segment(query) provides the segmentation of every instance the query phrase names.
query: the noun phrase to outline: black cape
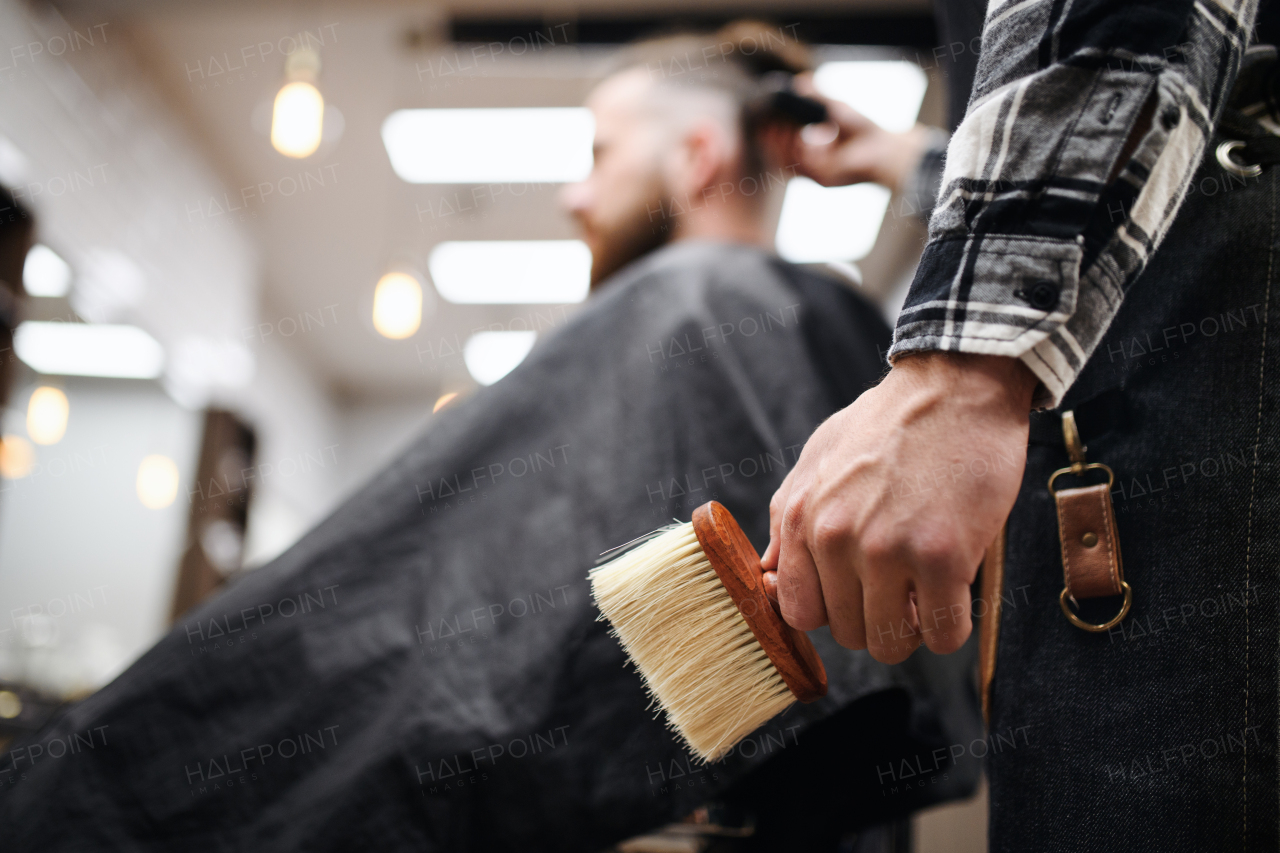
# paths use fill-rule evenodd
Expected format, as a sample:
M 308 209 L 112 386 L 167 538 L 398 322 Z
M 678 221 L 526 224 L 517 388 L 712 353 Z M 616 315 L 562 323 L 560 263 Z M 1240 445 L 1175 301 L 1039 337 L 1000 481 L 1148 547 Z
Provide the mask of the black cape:
M 682 816 L 715 797 L 756 814 L 758 837 L 824 838 L 971 790 L 977 762 L 949 763 L 953 745 L 981 736 L 965 655 L 938 659 L 923 653 L 893 668 L 837 646 L 825 630 L 812 632 L 829 674 L 830 694 L 815 704 L 794 706 L 714 765 L 698 766 L 651 712 L 641 684 L 590 600 L 586 573 L 604 552 L 717 499 L 733 512 L 758 549 L 767 543 L 768 501 L 815 426 L 879 378 L 890 333 L 873 309 L 841 285 L 744 246 L 680 242 L 632 264 L 505 379 L 434 417 L 424 433 L 371 482 L 286 553 L 196 609 L 122 675 L 0 759 L 0 825 L 7 850 L 594 850 Z

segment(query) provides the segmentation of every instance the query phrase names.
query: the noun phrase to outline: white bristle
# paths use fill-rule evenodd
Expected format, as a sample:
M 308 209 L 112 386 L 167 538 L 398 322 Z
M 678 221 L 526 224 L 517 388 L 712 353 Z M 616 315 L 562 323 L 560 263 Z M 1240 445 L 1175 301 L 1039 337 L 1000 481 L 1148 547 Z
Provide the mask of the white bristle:
M 699 757 L 710 762 L 725 755 L 736 743 L 796 700 L 752 633 L 703 552 L 691 522 L 674 527 L 590 572 L 594 600 L 640 673 L 653 700 L 667 712 L 668 726 L 676 731 Z

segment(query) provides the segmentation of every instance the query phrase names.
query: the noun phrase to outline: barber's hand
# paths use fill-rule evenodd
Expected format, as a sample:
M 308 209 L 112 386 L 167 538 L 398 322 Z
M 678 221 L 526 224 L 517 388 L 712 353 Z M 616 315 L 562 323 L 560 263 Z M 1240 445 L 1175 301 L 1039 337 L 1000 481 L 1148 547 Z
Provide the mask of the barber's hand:
M 1018 359 L 952 353 L 924 353 L 900 357 L 885 379 L 821 425 L 807 442 L 798 461 L 770 502 L 770 542 L 761 563 L 765 571 L 777 569 L 777 588 L 783 618 L 794 627 L 807 631 L 829 623 L 834 637 L 844 647 L 868 650 L 878 660 L 892 664 L 906 659 L 923 641 L 934 652 L 945 653 L 959 649 L 971 631 L 969 589 L 986 549 L 1002 527 L 1017 496 L 1025 464 L 1034 375 Z
M 790 154 L 798 172 L 824 186 L 839 186 L 871 181 L 897 191 L 919 163 L 927 144 L 928 130 L 923 124 L 901 133 L 885 130 L 844 102 L 827 98 L 818 92 L 810 75 L 802 75 L 795 80 L 795 92 L 826 104 L 829 116 L 828 123 L 812 126 L 796 134 Z

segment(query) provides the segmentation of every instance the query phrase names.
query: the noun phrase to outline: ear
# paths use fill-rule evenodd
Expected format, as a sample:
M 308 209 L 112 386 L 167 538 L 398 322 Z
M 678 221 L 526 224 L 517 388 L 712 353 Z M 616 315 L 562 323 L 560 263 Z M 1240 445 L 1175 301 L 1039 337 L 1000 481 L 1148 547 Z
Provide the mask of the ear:
M 737 152 L 734 145 L 719 125 L 711 121 L 697 121 L 684 135 L 669 161 L 669 183 L 678 193 L 692 197 L 699 197 L 705 189 L 716 184 L 725 173 L 731 170 Z

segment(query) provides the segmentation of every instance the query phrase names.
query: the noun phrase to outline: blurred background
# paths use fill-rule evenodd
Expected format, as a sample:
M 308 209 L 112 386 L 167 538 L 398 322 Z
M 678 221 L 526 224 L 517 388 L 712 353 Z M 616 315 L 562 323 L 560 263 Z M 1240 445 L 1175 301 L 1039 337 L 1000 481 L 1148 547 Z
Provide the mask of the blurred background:
M 239 572 L 251 571 L 287 548 L 430 423 L 434 411 L 509 372 L 538 338 L 564 325 L 587 296 L 590 254 L 557 204 L 558 189 L 590 170 L 592 122 L 581 103 L 621 44 L 683 26 L 705 30 L 747 15 L 815 46 L 818 87 L 892 130 L 945 122 L 942 74 L 929 0 L 728 3 L 721 0 L 477 0 L 446 2 L 173 2 L 169 0 L 67 0 L 53 4 L 0 0 L 0 184 L 35 221 L 34 246 L 1 260 L 25 285 L 11 347 L 2 353 L 13 380 L 3 417 L 0 456 L 0 740 L 37 725 L 59 704 L 93 692 L 139 656 L 186 610 Z M 832 268 L 894 317 L 925 237 L 915 213 L 876 185 L 828 189 L 794 178 L 777 213 L 776 249 L 785 259 Z M 963 817 L 917 821 L 916 849 L 983 849 L 982 808 L 970 806 Z

